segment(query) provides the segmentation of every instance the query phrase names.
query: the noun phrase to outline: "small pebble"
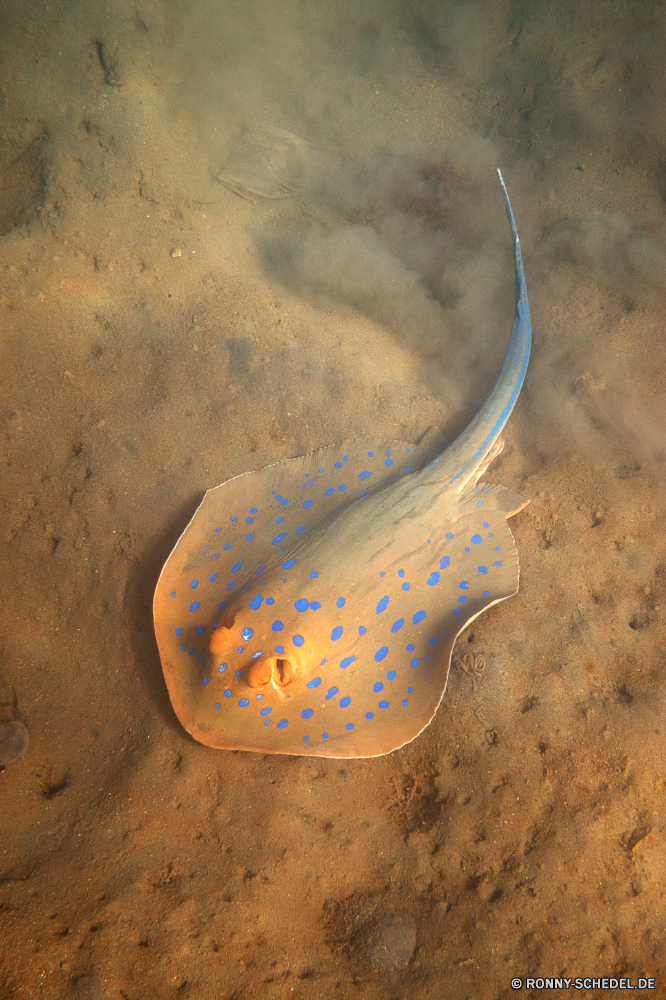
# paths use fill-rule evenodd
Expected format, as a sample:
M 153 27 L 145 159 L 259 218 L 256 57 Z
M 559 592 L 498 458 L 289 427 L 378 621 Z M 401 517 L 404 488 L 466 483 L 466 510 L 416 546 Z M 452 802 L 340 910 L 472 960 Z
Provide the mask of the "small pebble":
M 0 723 L 0 765 L 5 765 L 13 761 L 22 755 L 26 748 L 28 741 L 28 732 L 24 724 L 19 721 L 9 721 L 11 722 Z

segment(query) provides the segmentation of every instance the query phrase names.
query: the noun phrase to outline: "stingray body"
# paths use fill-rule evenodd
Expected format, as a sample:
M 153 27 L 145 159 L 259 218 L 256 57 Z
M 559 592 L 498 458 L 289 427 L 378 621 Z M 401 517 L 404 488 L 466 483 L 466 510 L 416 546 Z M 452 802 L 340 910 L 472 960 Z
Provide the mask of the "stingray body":
M 338 758 L 372 757 L 386 754 L 413 740 L 432 720 L 446 688 L 453 646 L 459 633 L 484 610 L 518 591 L 519 559 L 506 519 L 528 502 L 503 487 L 478 481 L 501 447 L 500 435 L 523 383 L 530 353 L 531 329 L 520 244 L 508 195 L 500 175 L 515 253 L 516 307 L 512 334 L 502 371 L 487 401 L 467 429 L 441 453 L 434 433 L 427 434 L 417 446 L 398 441 L 352 441 L 236 477 L 209 491 L 163 567 L 154 598 L 155 627 L 162 665 L 172 704 L 184 728 L 201 742 L 212 747 Z

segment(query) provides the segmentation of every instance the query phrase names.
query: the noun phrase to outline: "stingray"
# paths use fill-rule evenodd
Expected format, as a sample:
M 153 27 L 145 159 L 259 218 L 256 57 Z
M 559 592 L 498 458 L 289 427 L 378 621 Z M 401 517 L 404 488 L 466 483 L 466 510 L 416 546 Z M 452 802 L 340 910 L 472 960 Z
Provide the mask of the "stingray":
M 215 748 L 337 758 L 363 758 L 385 755 L 412 741 L 430 723 L 444 695 L 456 638 L 481 612 L 518 592 L 519 560 L 507 519 L 529 502 L 507 488 L 480 480 L 502 446 L 500 436 L 523 384 L 531 348 L 531 325 L 520 243 L 507 190 L 498 170 L 514 245 L 516 296 L 514 325 L 502 370 L 488 398 L 467 428 L 442 452 L 436 428 L 414 445 L 397 440 L 352 440 L 230 479 L 207 493 L 162 569 L 154 599 L 154 622 L 162 666 L 172 705 L 182 725 L 197 741 Z

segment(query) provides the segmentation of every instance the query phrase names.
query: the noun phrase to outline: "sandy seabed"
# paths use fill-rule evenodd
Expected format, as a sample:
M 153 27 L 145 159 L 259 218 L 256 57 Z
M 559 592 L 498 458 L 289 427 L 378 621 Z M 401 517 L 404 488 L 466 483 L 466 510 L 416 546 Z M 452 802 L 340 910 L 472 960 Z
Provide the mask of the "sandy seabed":
M 666 996 L 666 944 L 663 914 L 665 838 L 666 368 L 664 11 L 660 4 L 350 4 L 118 3 L 97 6 L 8 2 L 1 12 L 0 243 L 2 494 L 0 720 L 25 723 L 29 747 L 0 773 L 0 998 L 310 1000 L 488 999 L 542 995 L 537 988 L 511 989 L 512 977 L 654 977 L 657 987 L 631 996 Z M 455 435 L 477 411 L 499 371 L 514 308 L 511 246 L 493 168 L 503 166 L 521 232 L 534 324 L 534 357 L 500 457 L 487 477 L 532 498 L 511 523 L 521 560 L 521 592 L 480 617 L 457 643 L 448 690 L 433 722 L 416 741 L 386 758 L 345 761 L 210 750 L 187 737 L 169 705 L 152 628 L 151 597 L 162 565 L 206 489 L 243 472 L 353 436 L 415 440 L 436 423 Z M 570 987 L 547 995 L 606 996 L 620 992 Z

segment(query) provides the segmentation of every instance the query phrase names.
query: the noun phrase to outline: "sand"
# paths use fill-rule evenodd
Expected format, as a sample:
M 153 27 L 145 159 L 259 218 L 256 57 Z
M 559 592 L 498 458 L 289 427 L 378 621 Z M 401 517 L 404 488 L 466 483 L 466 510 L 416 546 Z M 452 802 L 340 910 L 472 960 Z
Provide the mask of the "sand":
M 0 998 L 153 1000 L 174 995 L 209 1000 L 498 998 L 542 995 L 527 977 L 654 977 L 657 987 L 631 996 L 666 996 L 664 921 L 666 442 L 663 9 L 653 3 L 528 5 L 211 4 L 5 3 L 0 48 L 0 290 L 2 477 L 0 721 L 26 725 L 28 748 L 0 772 Z M 499 372 L 514 309 L 511 247 L 494 167 L 502 165 L 521 233 L 534 325 L 534 350 L 526 384 L 506 432 L 506 449 L 486 477 L 532 498 L 511 523 L 521 560 L 520 594 L 484 614 L 458 641 L 448 690 L 433 722 L 415 742 L 383 759 L 341 761 L 210 750 L 183 732 L 168 701 L 152 628 L 151 597 L 163 562 L 207 489 L 241 473 L 353 436 L 416 440 L 435 423 L 454 436 L 474 415 Z M 606 996 L 620 992 L 573 986 L 547 995 Z

